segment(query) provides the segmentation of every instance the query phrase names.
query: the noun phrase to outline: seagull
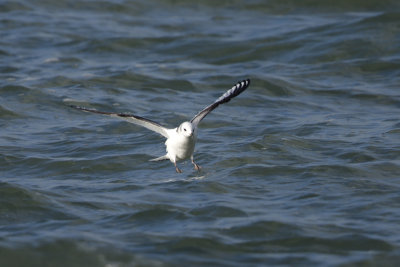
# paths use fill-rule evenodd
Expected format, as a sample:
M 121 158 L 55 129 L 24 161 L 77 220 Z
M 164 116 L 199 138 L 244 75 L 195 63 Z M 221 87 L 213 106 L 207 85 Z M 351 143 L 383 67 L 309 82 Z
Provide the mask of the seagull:
M 211 104 L 202 110 L 189 121 L 185 121 L 175 128 L 171 129 L 164 127 L 156 122 L 133 114 L 121 113 L 105 112 L 73 105 L 71 107 L 82 111 L 100 114 L 123 119 L 127 121 L 146 128 L 163 136 L 167 139 L 165 142 L 167 153 L 163 156 L 149 160 L 153 161 L 170 160 L 174 165 L 177 173 L 182 173 L 182 170 L 177 166 L 177 162 L 189 159 L 190 158 L 195 170 L 199 171 L 201 168 L 194 160 L 193 154 L 196 142 L 198 125 L 202 119 L 221 104 L 229 102 L 233 98 L 237 96 L 247 89 L 250 83 L 250 79 L 246 79 L 237 83 L 220 97 Z

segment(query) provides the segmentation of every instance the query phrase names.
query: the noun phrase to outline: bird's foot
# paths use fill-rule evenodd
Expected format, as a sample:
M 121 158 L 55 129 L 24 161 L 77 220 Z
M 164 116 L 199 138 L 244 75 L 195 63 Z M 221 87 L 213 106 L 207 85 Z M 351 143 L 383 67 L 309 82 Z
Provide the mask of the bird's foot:
M 178 167 L 176 162 L 173 162 L 176 169 L 177 174 L 178 173 L 182 173 L 182 171 L 183 170 L 179 169 L 179 167 Z
M 194 164 L 194 168 L 196 171 L 200 171 L 201 169 L 201 168 L 198 164 L 194 163 L 192 164 Z

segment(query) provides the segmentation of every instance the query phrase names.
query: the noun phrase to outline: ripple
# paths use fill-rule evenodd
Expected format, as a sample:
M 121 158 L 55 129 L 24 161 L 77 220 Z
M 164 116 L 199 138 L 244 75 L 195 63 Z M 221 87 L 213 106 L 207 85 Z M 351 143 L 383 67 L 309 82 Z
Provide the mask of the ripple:
M 39 192 L 22 188 L 6 183 L 0 183 L 0 192 L 2 196 L 2 202 L 0 209 L 3 215 L 0 219 L 4 224 L 8 224 L 12 222 L 17 223 L 29 223 L 35 220 L 39 220 L 43 221 L 47 219 L 67 220 L 75 217 L 67 213 L 61 211 L 56 207 L 49 207 L 48 202 L 49 198 Z
M 293 224 L 287 224 L 275 221 L 259 221 L 241 226 L 236 226 L 229 229 L 222 230 L 222 234 L 241 240 L 254 240 L 275 239 L 279 238 L 283 236 L 293 235 L 294 236 L 301 232 L 297 226 Z
M 21 2 L 7 1 L 6 1 L 0 4 L 0 12 L 3 13 L 18 11 L 31 11 L 31 10 L 28 6 Z
M 114 266 L 193 266 L 304 265 L 397 264 L 400 242 L 398 236 L 399 214 L 400 155 L 398 141 L 400 127 L 398 87 L 399 83 L 398 6 L 397 1 L 326 1 L 254 1 L 226 3 L 206 0 L 196 2 L 182 1 L 35 1 L 20 0 L 0 3 L 2 38 L 0 42 L 0 173 L 0 247 L 3 265 L 41 265 L 44 261 L 54 265 Z M 172 126 L 190 118 L 218 97 L 236 81 L 248 77 L 252 80 L 251 88 L 237 98 L 213 111 L 200 125 L 195 157 L 203 168 L 201 172 L 194 171 L 190 161 L 179 163 L 185 173 L 177 174 L 170 162 L 151 163 L 147 160 L 165 153 L 162 137 L 126 122 L 70 110 L 68 104 L 73 103 L 108 111 L 130 112 Z
M 377 159 L 372 156 L 364 152 L 347 152 L 337 156 L 340 158 L 347 160 L 352 163 L 362 163 L 367 162 L 374 161 Z
M 4 118 L 5 119 L 10 119 L 23 118 L 23 116 L 19 115 L 19 114 L 12 111 L 4 107 L 0 106 L 0 119 Z
M 213 205 L 211 206 L 203 207 L 191 210 L 190 212 L 193 216 L 200 217 L 201 217 L 203 221 L 204 219 L 209 220 L 214 220 L 218 218 L 233 217 L 247 217 L 247 215 L 244 211 L 230 207 L 224 206 Z

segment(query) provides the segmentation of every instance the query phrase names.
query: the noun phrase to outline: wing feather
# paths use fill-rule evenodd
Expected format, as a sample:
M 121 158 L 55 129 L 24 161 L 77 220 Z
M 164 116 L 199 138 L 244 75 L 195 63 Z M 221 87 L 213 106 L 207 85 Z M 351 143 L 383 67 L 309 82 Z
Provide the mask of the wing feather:
M 237 83 L 220 97 L 212 104 L 208 106 L 201 111 L 196 115 L 195 115 L 191 121 L 192 124 L 196 127 L 202 119 L 206 116 L 213 110 L 221 104 L 229 102 L 231 99 L 237 96 L 243 92 L 248 87 L 250 83 L 250 79 L 246 79 Z
M 168 129 L 153 121 L 142 117 L 130 114 L 123 113 L 119 113 L 105 112 L 78 106 L 72 105 L 70 107 L 80 110 L 93 113 L 100 114 L 123 119 L 131 123 L 133 123 L 141 126 L 158 133 L 162 135 L 167 138 L 169 138 L 168 131 Z

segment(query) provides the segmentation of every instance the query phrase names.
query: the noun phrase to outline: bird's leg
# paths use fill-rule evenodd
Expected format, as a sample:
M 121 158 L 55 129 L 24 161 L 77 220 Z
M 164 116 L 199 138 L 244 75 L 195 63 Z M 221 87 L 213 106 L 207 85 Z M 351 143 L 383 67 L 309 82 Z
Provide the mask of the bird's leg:
M 201 167 L 199 165 L 194 162 L 194 159 L 192 155 L 191 157 L 191 161 L 194 166 L 195 170 L 200 171 Z
M 177 174 L 178 173 L 182 173 L 182 170 L 178 168 L 177 164 L 176 163 L 175 161 L 174 164 L 174 165 L 176 169 Z

